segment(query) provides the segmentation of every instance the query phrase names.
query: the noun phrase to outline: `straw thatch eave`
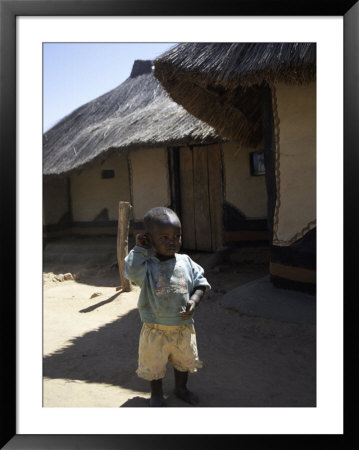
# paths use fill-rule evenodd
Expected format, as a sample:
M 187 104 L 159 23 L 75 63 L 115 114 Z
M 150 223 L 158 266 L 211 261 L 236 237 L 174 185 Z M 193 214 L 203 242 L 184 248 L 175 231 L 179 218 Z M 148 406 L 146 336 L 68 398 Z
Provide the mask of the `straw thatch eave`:
M 281 82 L 293 84 L 307 83 L 315 80 L 316 68 L 316 44 L 306 43 L 186 43 L 179 45 L 162 55 L 154 61 L 154 74 L 158 78 L 173 100 L 180 104 L 193 115 L 214 127 L 217 133 L 228 138 L 251 145 L 257 145 L 261 140 L 261 86 Z
M 43 135 L 43 172 L 45 176 L 67 174 L 76 170 L 82 169 L 107 157 L 111 153 L 116 151 L 125 152 L 139 147 L 148 148 L 162 146 L 173 146 L 203 144 L 223 141 L 209 125 L 195 118 L 179 105 L 173 102 L 158 81 L 152 74 L 150 61 L 136 61 L 130 77 L 118 87 L 77 109 L 58 123 Z M 143 66 L 144 70 L 138 71 Z

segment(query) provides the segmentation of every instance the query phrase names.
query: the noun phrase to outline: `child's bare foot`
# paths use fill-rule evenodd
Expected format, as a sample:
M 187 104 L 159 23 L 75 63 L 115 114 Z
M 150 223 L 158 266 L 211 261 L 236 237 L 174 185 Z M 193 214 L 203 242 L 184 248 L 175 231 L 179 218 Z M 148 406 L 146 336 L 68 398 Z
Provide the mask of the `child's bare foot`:
M 150 407 L 163 407 L 165 406 L 164 399 L 162 395 L 163 394 L 152 394 L 150 400 Z
M 175 395 L 179 398 L 188 403 L 192 405 L 196 405 L 199 403 L 199 399 L 197 395 L 190 391 L 185 387 L 176 387 L 174 391 Z

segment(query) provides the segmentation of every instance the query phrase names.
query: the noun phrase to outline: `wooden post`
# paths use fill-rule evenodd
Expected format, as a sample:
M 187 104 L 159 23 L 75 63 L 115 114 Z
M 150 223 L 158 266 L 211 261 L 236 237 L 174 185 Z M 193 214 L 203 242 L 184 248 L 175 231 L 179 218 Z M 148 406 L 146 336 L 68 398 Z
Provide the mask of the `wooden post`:
M 117 257 L 120 277 L 121 279 L 122 291 L 127 292 L 131 291 L 132 287 L 130 281 L 124 277 L 124 260 L 128 253 L 128 237 L 129 229 L 130 215 L 132 207 L 130 203 L 121 201 L 119 203 L 118 233 L 117 234 Z

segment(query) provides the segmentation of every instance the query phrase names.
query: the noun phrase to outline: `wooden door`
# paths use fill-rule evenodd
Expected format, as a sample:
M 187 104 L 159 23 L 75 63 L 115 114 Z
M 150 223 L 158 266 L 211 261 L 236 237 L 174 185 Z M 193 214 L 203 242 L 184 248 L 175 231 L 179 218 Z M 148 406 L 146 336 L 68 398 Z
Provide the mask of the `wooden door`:
M 183 248 L 191 250 L 214 251 L 222 244 L 222 169 L 220 147 L 217 145 L 180 148 L 180 181 L 182 221 Z

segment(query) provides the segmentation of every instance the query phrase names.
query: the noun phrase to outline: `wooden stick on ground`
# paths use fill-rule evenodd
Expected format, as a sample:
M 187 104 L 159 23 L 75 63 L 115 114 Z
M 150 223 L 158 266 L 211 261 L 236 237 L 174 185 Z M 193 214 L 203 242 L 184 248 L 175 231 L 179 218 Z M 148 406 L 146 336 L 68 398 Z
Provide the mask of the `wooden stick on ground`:
M 132 207 L 130 203 L 121 201 L 119 203 L 119 217 L 118 222 L 117 245 L 117 257 L 120 276 L 121 280 L 122 289 L 125 293 L 131 291 L 132 287 L 130 281 L 124 277 L 124 260 L 128 253 L 128 235 L 129 231 L 130 215 Z

